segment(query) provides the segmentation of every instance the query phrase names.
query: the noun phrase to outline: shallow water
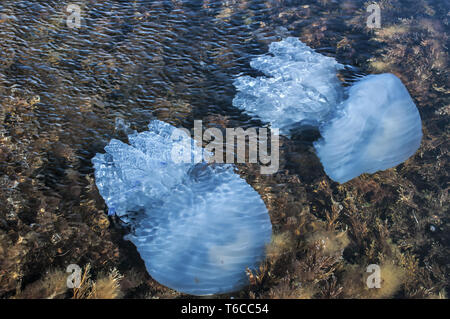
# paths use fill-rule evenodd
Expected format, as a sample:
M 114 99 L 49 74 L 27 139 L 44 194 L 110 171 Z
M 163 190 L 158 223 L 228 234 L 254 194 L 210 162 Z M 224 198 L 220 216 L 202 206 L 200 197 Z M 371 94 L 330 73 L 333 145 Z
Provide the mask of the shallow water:
M 430 272 L 430 284 L 424 278 L 422 286 L 436 294 L 448 288 L 448 208 L 448 20 L 449 4 L 444 1 L 387 1 L 382 8 L 382 28 L 378 31 L 366 29 L 365 1 L 224 1 L 208 0 L 174 1 L 3 1 L 0 5 L 0 204 L 1 257 L 0 266 L 0 295 L 12 296 L 13 292 L 40 278 L 51 267 L 65 268 L 69 263 L 92 264 L 99 269 L 117 267 L 124 273 L 131 271 L 146 273 L 132 246 L 121 241 L 122 231 L 104 217 L 105 207 L 92 181 L 93 171 L 91 158 L 113 138 L 125 139 L 127 127 L 143 131 L 151 118 L 192 129 L 194 120 L 203 120 L 206 126 L 248 127 L 266 125 L 246 115 L 231 105 L 236 92 L 232 82 L 238 74 L 257 75 L 248 63 L 254 56 L 266 53 L 269 43 L 294 35 L 319 52 L 334 57 L 341 63 L 356 66 L 358 70 L 340 77 L 350 83 L 355 74 L 393 72 L 405 82 L 421 113 L 425 128 L 425 141 L 418 156 L 392 173 L 387 173 L 374 181 L 369 177 L 357 185 L 351 184 L 345 192 L 354 194 L 362 208 L 368 202 L 377 216 L 392 223 L 396 220 L 386 212 L 392 207 L 401 212 L 399 226 L 406 229 L 393 230 L 390 236 L 400 249 L 419 256 L 418 266 Z M 344 202 L 335 185 L 328 181 L 318 160 L 310 149 L 309 137 L 301 136 L 298 143 L 287 141 L 283 144 L 281 173 L 274 177 L 260 177 L 252 167 L 241 167 L 240 171 L 261 195 L 269 208 L 274 226 L 279 232 L 290 231 L 289 218 L 302 219 L 297 213 L 310 206 L 311 219 L 325 220 L 325 213 L 335 201 Z M 364 264 L 354 251 L 364 252 L 363 242 L 371 242 L 370 231 L 361 243 L 353 231 L 352 244 L 346 252 L 347 261 Z M 66 6 L 72 2 L 81 6 L 81 29 L 68 28 Z M 140 289 L 151 295 L 159 293 L 161 288 L 134 288 L 127 296 L 139 296 Z M 320 193 L 321 181 L 329 183 L 332 190 Z M 352 223 L 342 216 L 338 230 Z M 400 295 L 413 296 L 405 289 Z M 373 201 L 381 195 L 380 203 Z

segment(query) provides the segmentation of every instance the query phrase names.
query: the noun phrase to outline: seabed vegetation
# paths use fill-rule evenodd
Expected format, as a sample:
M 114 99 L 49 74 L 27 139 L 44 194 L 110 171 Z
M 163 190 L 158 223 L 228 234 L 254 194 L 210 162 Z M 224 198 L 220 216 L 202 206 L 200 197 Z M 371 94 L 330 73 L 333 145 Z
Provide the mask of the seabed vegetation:
M 86 0 L 78 1 L 86 14 L 87 27 L 78 31 L 68 30 L 64 22 L 64 3 L 49 0 L 45 6 L 27 1 L 5 1 L 0 6 L 0 298 L 182 298 L 187 296 L 160 285 L 149 276 L 134 246 L 122 238 L 127 232 L 114 217 L 108 217 L 105 204 L 96 187 L 90 159 L 106 145 L 111 137 L 126 139 L 126 125 L 141 131 L 152 117 L 189 128 L 200 118 L 210 127 L 254 126 L 258 123 L 230 106 L 234 95 L 233 77 L 242 72 L 252 72 L 248 63 L 252 55 L 266 53 L 268 44 L 290 34 L 323 54 L 334 56 L 341 63 L 357 66 L 362 74 L 390 72 L 399 77 L 408 89 L 421 114 L 424 133 L 422 144 L 416 155 L 397 167 L 371 175 L 363 175 L 341 185 L 333 182 L 326 176 L 310 142 L 300 139 L 280 138 L 280 172 L 270 176 L 260 175 L 257 164 L 238 165 L 239 172 L 262 197 L 269 211 L 273 227 L 273 239 L 267 250 L 267 258 L 258 271 L 247 271 L 250 285 L 242 291 L 218 297 L 257 298 L 447 298 L 450 291 L 449 148 L 450 89 L 448 80 L 449 6 L 447 1 L 409 0 L 383 0 L 378 2 L 382 13 L 381 29 L 367 29 L 366 1 L 198 1 L 199 5 L 187 5 L 180 1 L 156 1 L 151 4 L 137 2 L 101 4 Z M 82 285 L 77 289 L 67 289 L 66 266 L 76 263 L 83 268 Z M 372 264 L 381 266 L 381 289 L 368 289 L 366 267 Z

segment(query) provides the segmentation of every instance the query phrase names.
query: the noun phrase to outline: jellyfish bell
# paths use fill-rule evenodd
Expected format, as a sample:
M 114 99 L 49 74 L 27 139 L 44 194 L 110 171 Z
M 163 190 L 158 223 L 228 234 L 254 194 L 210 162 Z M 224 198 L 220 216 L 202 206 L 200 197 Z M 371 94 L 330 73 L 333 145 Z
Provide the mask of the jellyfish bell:
M 97 186 L 109 209 L 131 226 L 132 232 L 126 236 L 136 247 L 150 275 L 160 283 L 181 292 L 196 295 L 209 295 L 236 291 L 248 284 L 246 269 L 257 269 L 265 257 L 265 246 L 271 241 L 271 224 L 267 209 L 259 194 L 236 173 L 233 165 L 209 165 L 205 163 L 180 163 L 172 160 L 173 146 L 180 146 L 174 140 L 173 136 L 181 136 L 175 127 L 161 121 L 153 121 L 149 126 L 149 131 L 129 135 L 130 145 L 114 140 L 105 148 L 107 154 L 98 154 L 93 159 Z M 192 152 L 202 152 L 192 139 L 186 145 L 192 148 Z
M 270 219 L 263 202 L 257 193 L 241 178 L 234 172 L 232 166 L 221 167 L 203 166 L 204 170 L 198 178 L 188 177 L 185 182 L 177 186 L 159 209 L 150 211 L 138 230 L 128 237 L 136 246 L 153 278 L 162 284 L 182 292 L 197 295 L 207 295 L 237 291 L 247 284 L 246 268 L 255 269 L 263 258 L 266 244 L 270 243 L 271 233 Z
M 315 148 L 319 157 L 328 176 L 335 181 L 343 183 L 352 179 L 364 173 L 373 173 L 391 168 L 405 161 L 415 153 L 420 146 L 422 137 L 422 127 L 420 115 L 416 106 L 402 82 L 393 74 L 368 75 L 354 84 L 349 90 L 349 97 L 342 104 L 338 113 L 335 118 L 321 128 L 322 139 L 315 143 Z

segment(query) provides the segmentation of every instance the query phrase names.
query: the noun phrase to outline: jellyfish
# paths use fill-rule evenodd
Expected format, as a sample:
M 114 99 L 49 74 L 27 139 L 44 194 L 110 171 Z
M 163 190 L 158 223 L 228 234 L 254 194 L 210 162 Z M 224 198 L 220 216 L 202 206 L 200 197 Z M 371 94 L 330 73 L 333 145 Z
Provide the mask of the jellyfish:
M 322 139 L 315 143 L 315 148 L 319 157 L 328 176 L 335 181 L 343 183 L 352 179 L 364 173 L 373 173 L 394 167 L 405 161 L 415 153 L 420 146 L 422 137 L 422 127 L 420 115 L 416 106 L 402 82 L 394 74 L 380 74 L 376 75 L 369 75 L 354 84 L 349 90 L 349 97 L 343 103 L 335 118 L 321 128 Z
M 252 59 L 251 66 L 266 75 L 261 77 L 239 76 L 234 83 L 238 92 L 233 101 L 233 105 L 279 129 L 284 135 L 291 137 L 293 132 L 301 128 L 313 128 L 321 133 L 321 138 L 314 143 L 314 147 L 327 175 L 334 181 L 344 183 L 364 173 L 373 173 L 391 168 L 404 162 L 415 153 L 420 146 L 422 135 L 422 125 L 420 115 L 416 106 L 402 82 L 393 74 L 368 75 L 361 77 L 347 89 L 343 87 L 337 77 L 337 72 L 345 67 L 330 57 L 326 57 L 309 48 L 298 39 L 292 37 L 272 43 L 269 48 L 269 54 Z
M 114 139 L 105 147 L 106 154 L 97 154 L 93 159 L 95 171 L 96 184 L 110 211 L 129 226 L 130 232 L 125 238 L 135 245 L 150 275 L 158 282 L 177 291 L 194 295 L 211 295 L 236 291 L 248 284 L 247 269 L 256 270 L 265 257 L 265 247 L 271 241 L 272 228 L 267 209 L 259 194 L 235 172 L 234 166 L 229 164 L 210 165 L 203 161 L 197 162 L 193 159 L 204 151 L 186 133 L 166 123 L 154 119 L 149 125 L 149 130 L 141 133 L 133 133 L 128 136 L 130 145 Z M 186 151 L 192 155 L 192 161 L 180 161 L 176 155 Z

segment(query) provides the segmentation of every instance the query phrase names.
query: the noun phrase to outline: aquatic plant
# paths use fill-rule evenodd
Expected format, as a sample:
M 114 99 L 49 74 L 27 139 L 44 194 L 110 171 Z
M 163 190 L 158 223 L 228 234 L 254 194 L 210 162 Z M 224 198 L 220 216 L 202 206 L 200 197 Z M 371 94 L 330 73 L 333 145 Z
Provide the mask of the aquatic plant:
M 57 271 L 53 270 L 48 272 L 43 278 L 29 285 L 24 289 L 18 292 L 14 297 L 16 299 L 47 299 L 60 298 L 64 297 L 67 292 L 67 273 L 61 271 Z
M 72 299 L 114 299 L 119 298 L 123 295 L 121 289 L 120 283 L 123 277 L 116 268 L 112 269 L 107 272 L 102 272 L 97 274 L 95 279 L 92 279 L 91 269 L 91 265 L 87 264 L 82 271 L 80 283 L 79 287 L 74 287 L 73 292 Z

